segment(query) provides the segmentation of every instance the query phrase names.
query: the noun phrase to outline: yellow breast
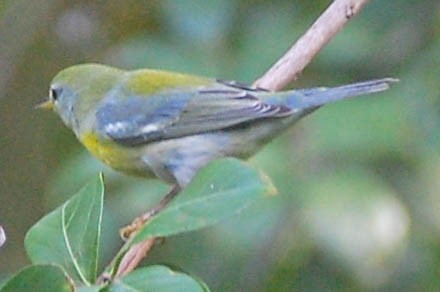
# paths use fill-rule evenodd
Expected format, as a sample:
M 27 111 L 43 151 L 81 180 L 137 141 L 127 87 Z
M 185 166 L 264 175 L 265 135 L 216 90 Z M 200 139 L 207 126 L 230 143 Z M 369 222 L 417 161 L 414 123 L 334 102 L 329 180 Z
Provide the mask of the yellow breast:
M 88 132 L 83 135 L 80 140 L 87 149 L 97 158 L 114 169 L 130 174 L 145 176 L 149 176 L 141 159 L 142 154 L 141 149 L 124 147 L 108 140 L 100 140 L 98 136 L 92 132 Z

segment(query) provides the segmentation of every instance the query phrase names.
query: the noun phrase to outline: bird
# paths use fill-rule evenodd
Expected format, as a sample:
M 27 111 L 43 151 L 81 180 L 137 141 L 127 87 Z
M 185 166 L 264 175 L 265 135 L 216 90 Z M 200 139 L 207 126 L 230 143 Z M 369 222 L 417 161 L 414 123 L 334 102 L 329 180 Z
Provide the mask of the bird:
M 101 64 L 87 63 L 72 66 L 61 70 L 53 79 L 50 85 L 49 98 L 37 107 L 54 110 L 66 125 L 91 154 L 115 170 L 128 174 L 145 177 L 156 177 L 173 186 L 172 190 L 161 202 L 153 213 L 155 214 L 169 202 L 180 190 L 187 186 L 200 169 L 213 160 L 224 157 L 236 157 L 240 159 L 246 159 L 256 153 L 259 149 L 297 121 L 326 104 L 352 97 L 384 91 L 389 88 L 389 84 L 398 80 L 391 78 L 385 78 L 334 87 L 321 87 L 280 91 L 271 91 L 235 82 L 169 71 L 148 69 L 125 70 Z

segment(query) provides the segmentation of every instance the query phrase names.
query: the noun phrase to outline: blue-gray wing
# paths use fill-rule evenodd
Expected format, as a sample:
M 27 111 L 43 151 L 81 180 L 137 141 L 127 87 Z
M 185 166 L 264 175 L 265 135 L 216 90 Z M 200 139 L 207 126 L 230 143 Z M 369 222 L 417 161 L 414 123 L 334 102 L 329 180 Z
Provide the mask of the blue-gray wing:
M 185 92 L 164 92 L 147 98 L 142 96 L 132 96 L 119 99 L 109 99 L 99 106 L 96 115 L 98 129 L 114 141 L 120 144 L 128 146 L 136 146 L 160 140 L 169 139 L 224 129 L 256 119 L 286 115 L 291 110 L 283 105 L 266 104 L 258 98 L 258 94 L 262 91 L 245 87 L 239 84 L 232 83 L 217 83 L 211 87 Z

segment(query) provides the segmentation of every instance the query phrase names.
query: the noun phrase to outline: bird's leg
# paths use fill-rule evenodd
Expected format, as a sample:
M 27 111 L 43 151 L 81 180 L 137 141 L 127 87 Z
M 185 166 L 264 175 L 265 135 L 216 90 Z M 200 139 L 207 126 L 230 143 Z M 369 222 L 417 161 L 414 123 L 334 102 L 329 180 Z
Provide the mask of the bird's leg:
M 130 225 L 126 226 L 120 230 L 120 234 L 123 239 L 128 239 L 132 234 L 136 232 L 149 220 L 165 208 L 174 197 L 180 192 L 181 188 L 176 184 L 161 200 L 158 205 L 154 207 L 147 212 L 136 218 Z

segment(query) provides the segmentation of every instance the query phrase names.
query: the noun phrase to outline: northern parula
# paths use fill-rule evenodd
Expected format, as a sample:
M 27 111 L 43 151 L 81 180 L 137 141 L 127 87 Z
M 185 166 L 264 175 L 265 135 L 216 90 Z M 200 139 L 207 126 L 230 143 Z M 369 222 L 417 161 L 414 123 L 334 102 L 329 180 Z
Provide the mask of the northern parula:
M 165 71 L 145 69 L 129 71 L 99 64 L 81 64 L 64 69 L 55 76 L 50 86 L 49 99 L 39 107 L 54 109 L 68 127 L 72 129 L 79 141 L 96 157 L 113 168 L 126 173 L 149 177 L 154 176 L 179 188 L 186 186 L 201 167 L 216 158 L 228 156 L 246 158 L 253 154 L 263 145 L 299 119 L 327 103 L 347 98 L 386 90 L 395 79 L 387 78 L 330 88 L 323 87 L 276 92 L 246 86 L 239 83 Z

